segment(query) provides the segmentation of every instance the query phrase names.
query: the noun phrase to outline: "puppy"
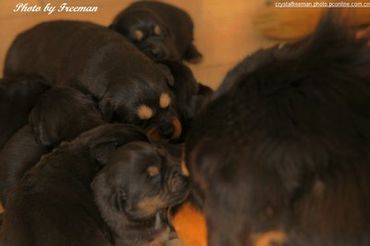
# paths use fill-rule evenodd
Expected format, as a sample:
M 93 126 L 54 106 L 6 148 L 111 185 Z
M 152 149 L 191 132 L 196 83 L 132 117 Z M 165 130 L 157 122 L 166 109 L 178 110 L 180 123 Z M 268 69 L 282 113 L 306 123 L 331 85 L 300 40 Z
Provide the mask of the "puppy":
M 41 79 L 37 78 L 25 77 L 19 77 L 12 79 L 0 79 L 0 84 L 0 149 L 12 134 L 26 123 L 28 118 L 28 115 L 38 98 L 44 91 L 48 89 L 45 81 Z
M 208 236 L 208 245 L 259 245 L 263 241 L 278 245 L 311 246 L 370 245 L 370 158 L 370 49 L 366 44 L 368 40 L 359 40 L 330 12 L 323 20 L 313 35 L 295 43 L 259 51 L 244 60 L 228 74 L 222 85 L 206 108 L 196 117 L 186 145 L 186 157 L 192 178 L 207 218 Z
M 37 74 L 42 76 L 53 84 L 71 86 L 93 96 L 98 102 L 105 120 L 110 121 L 134 124 L 143 128 L 152 134 L 165 139 L 177 139 L 181 134 L 182 127 L 172 104 L 172 95 L 170 87 L 173 83 L 173 77 L 166 66 L 158 65 L 145 56 L 123 36 L 102 26 L 87 22 L 69 21 L 54 21 L 40 24 L 18 35 L 9 50 L 6 59 L 4 72 L 5 76 L 11 77 L 20 74 Z
M 186 177 L 182 174 L 179 163 L 170 157 L 164 150 L 144 142 L 133 142 L 117 150 L 110 158 L 110 163 L 104 166 L 92 183 L 92 187 L 98 207 L 102 216 L 112 231 L 115 245 L 163 245 L 163 242 L 170 239 L 170 235 L 171 225 L 168 220 L 169 209 L 176 205 L 180 204 L 186 198 L 188 187 L 188 182 Z
M 139 1 L 132 4 L 116 16 L 111 25 L 110 28 L 120 33 L 126 37 L 149 57 L 155 60 L 185 60 L 193 63 L 197 63 L 201 61 L 202 56 L 193 43 L 194 36 L 193 31 L 193 23 L 191 17 L 183 10 L 168 4 L 154 1 Z
M 24 126 L 14 133 L 6 143 L 0 153 L 0 198 L 2 203 L 6 208 L 7 196 L 8 192 L 14 187 L 28 170 L 37 163 L 42 155 L 50 151 L 62 141 L 72 140 L 81 133 L 104 123 L 99 112 L 96 108 L 94 103 L 89 96 L 86 96 L 74 89 L 66 87 L 57 87 L 49 90 L 41 96 L 30 114 L 29 124 Z
M 26 245 L 32 243 L 36 245 L 146 245 L 161 239 L 166 228 L 166 221 L 163 213 L 172 205 L 182 201 L 186 195 L 185 179 L 179 174 L 176 165 L 163 153 L 157 148 L 149 144 L 145 134 L 137 127 L 119 124 L 107 124 L 85 132 L 81 136 L 70 142 L 63 144 L 51 153 L 43 157 L 39 163 L 29 171 L 9 196 L 9 201 L 5 213 L 0 235 L 0 245 Z

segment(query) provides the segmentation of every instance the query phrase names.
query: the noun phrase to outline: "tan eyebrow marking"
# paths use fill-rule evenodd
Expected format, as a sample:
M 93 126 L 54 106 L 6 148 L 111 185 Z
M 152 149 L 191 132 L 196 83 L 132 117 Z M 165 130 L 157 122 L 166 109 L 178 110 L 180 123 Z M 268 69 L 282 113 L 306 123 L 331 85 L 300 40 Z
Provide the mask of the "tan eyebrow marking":
M 134 36 L 137 41 L 141 41 L 143 39 L 144 35 L 144 33 L 140 30 L 135 30 L 134 32 Z
M 155 25 L 154 28 L 154 32 L 156 35 L 160 35 L 161 33 L 161 29 L 159 25 Z
M 171 96 L 170 98 L 169 94 L 165 93 L 162 93 L 160 96 L 160 98 L 159 103 L 161 108 L 166 108 L 170 105 L 171 101 Z
M 147 171 L 148 174 L 153 177 L 154 176 L 158 175 L 160 172 L 160 170 L 158 166 L 149 166 L 146 171 Z
M 150 119 L 153 115 L 153 110 L 149 107 L 146 105 L 140 105 L 137 109 L 137 115 L 140 119 L 145 120 Z
M 181 165 L 180 163 L 181 167 L 182 175 L 187 176 L 189 176 L 190 175 L 186 164 L 185 161 L 181 161 Z

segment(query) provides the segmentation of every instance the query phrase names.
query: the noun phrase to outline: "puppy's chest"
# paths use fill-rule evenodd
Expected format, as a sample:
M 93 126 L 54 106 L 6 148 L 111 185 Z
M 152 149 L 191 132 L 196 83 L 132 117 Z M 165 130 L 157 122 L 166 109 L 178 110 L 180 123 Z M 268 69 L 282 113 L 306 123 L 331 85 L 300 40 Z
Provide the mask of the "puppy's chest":
M 150 246 L 163 246 L 170 239 L 171 233 L 171 228 L 167 225 L 163 224 L 160 229 L 154 229 L 154 225 L 146 228 L 146 229 L 143 228 L 140 230 L 134 226 L 136 228 L 131 228 L 130 226 L 126 227 L 121 227 L 120 230 L 121 233 L 114 238 L 114 246 L 139 246 L 143 245 Z

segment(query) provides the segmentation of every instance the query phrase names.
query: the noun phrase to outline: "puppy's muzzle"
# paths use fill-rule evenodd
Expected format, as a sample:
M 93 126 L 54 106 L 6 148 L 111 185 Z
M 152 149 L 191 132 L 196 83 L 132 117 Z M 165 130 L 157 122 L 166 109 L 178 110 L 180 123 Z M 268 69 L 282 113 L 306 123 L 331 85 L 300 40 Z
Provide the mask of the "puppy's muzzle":
M 154 40 L 156 41 L 147 42 L 143 49 L 144 52 L 149 56 L 155 59 L 155 60 L 159 60 L 168 58 L 168 53 L 163 45 L 162 45 L 160 40 Z
M 169 122 L 167 122 L 162 124 L 155 128 L 152 128 L 148 130 L 148 135 L 151 140 L 158 141 L 162 139 L 176 139 L 180 137 L 182 132 L 182 126 L 178 118 L 174 117 L 169 124 Z
M 164 59 L 165 57 L 165 52 L 161 49 L 159 47 L 155 47 L 153 48 L 148 50 L 147 52 L 151 54 L 149 55 L 153 57 L 156 59 Z

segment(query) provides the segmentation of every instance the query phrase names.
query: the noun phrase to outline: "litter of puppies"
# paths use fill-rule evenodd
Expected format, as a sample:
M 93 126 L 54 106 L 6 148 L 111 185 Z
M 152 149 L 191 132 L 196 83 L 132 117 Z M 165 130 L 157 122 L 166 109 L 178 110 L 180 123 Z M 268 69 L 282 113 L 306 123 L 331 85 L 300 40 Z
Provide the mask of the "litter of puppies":
M 41 23 L 19 34 L 10 46 L 5 60 L 4 77 L 0 82 L 0 198 L 6 212 L 0 215 L 0 245 L 8 246 L 39 245 L 93 245 L 141 246 L 178 245 L 176 230 L 172 223 L 172 216 L 185 201 L 189 201 L 205 215 L 209 245 L 319 245 L 370 245 L 370 85 L 370 37 L 368 29 L 358 31 L 346 26 L 344 20 L 332 10 L 325 14 L 315 32 L 302 40 L 258 51 L 248 56 L 229 72 L 216 92 L 197 80 L 185 62 L 197 63 L 203 57 L 194 44 L 193 21 L 188 13 L 172 5 L 154 1 L 141 1 L 132 4 L 118 14 L 108 27 L 84 21 L 53 21 Z

